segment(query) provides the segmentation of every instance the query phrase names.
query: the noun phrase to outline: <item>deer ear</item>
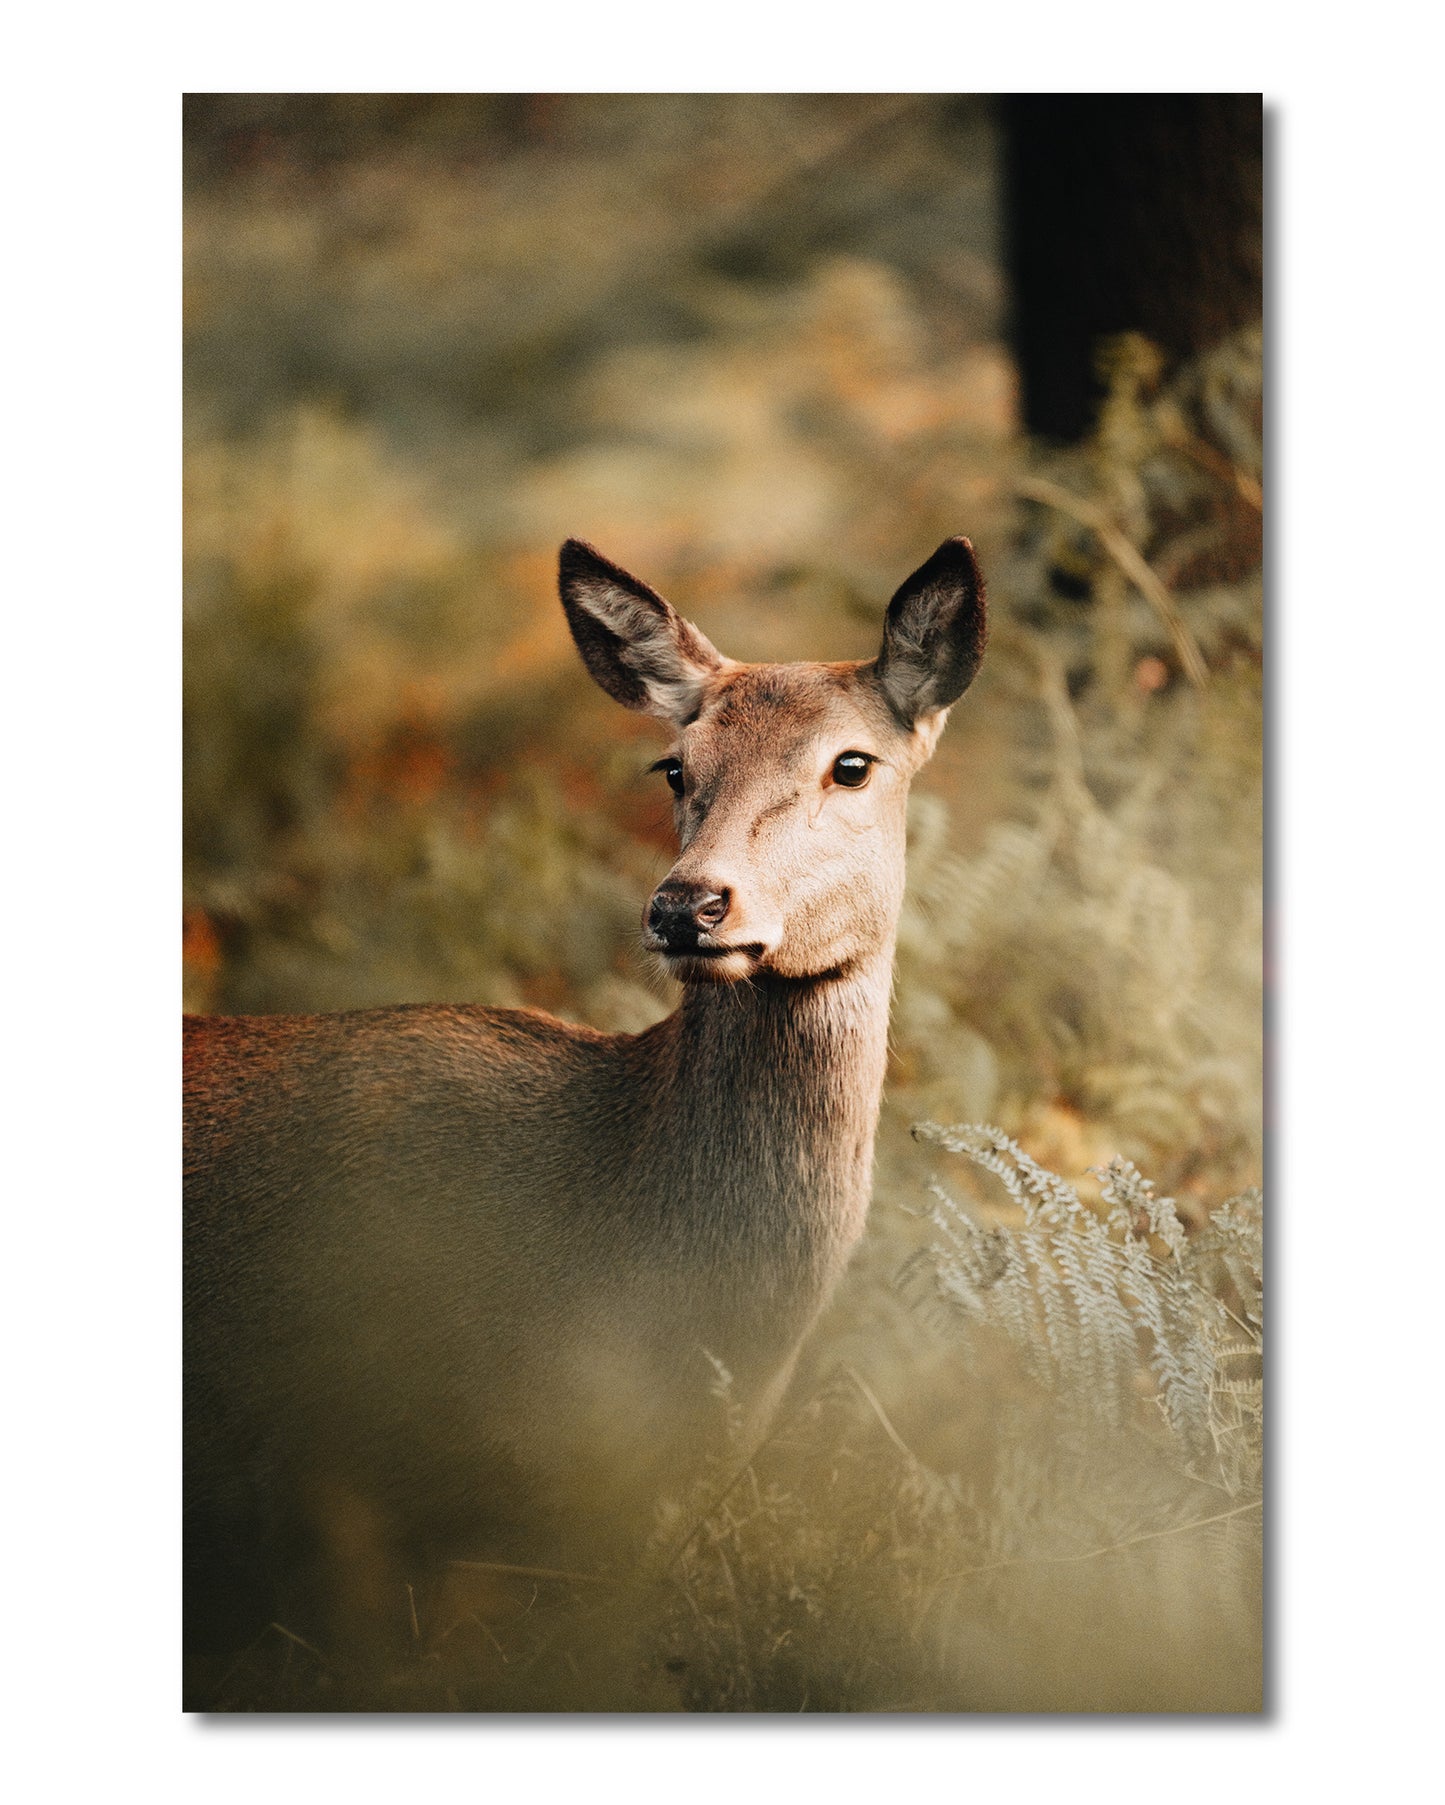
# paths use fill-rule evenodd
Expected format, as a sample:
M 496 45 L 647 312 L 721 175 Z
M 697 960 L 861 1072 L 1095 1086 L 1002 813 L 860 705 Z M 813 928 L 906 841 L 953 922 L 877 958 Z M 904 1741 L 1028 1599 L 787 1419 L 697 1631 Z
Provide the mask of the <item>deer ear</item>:
M 970 685 L 982 660 L 986 636 L 986 589 L 969 539 L 960 536 L 948 539 L 899 587 L 888 608 L 882 647 L 873 667 L 876 679 L 895 714 L 910 729 L 926 716 L 948 708 Z
M 574 641 L 593 679 L 613 698 L 630 709 L 651 713 L 679 727 L 695 719 L 708 683 L 727 663 L 699 630 L 686 621 L 654 590 L 580 540 L 569 539 L 560 550 L 559 591 Z

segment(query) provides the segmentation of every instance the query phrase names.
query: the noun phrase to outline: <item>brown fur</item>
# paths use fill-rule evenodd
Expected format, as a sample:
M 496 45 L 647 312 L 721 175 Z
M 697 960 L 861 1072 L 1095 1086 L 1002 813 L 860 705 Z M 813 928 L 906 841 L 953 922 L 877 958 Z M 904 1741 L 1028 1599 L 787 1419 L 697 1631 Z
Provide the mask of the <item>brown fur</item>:
M 531 1012 L 428 1005 L 325 1016 L 189 1020 L 186 1025 L 186 1377 L 187 1639 L 194 1650 L 233 1643 L 275 1611 L 324 1627 L 419 1568 L 458 1555 L 573 1565 L 625 1551 L 647 1528 L 651 1503 L 704 1452 L 717 1418 L 708 1355 L 727 1366 L 754 1430 L 781 1394 L 803 1338 L 863 1229 L 885 1056 L 894 937 L 903 884 L 904 797 L 956 691 L 909 720 L 906 691 L 886 690 L 877 665 L 740 666 L 724 659 L 652 592 L 572 541 L 563 556 L 563 599 L 594 676 L 620 700 L 669 720 L 689 787 L 676 806 L 681 854 L 668 880 L 726 893 L 727 917 L 691 951 L 661 950 L 686 984 L 678 1011 L 640 1036 L 606 1035 Z M 976 660 L 983 600 L 967 542 L 951 540 L 924 569 L 970 641 L 961 660 L 954 634 L 920 680 L 939 694 L 938 666 Z M 847 749 L 877 756 L 867 787 L 846 791 L 830 780 L 833 761 Z M 347 1550 L 366 1550 L 369 1574 L 344 1580 Z M 913 620 L 908 653 L 928 640 Z

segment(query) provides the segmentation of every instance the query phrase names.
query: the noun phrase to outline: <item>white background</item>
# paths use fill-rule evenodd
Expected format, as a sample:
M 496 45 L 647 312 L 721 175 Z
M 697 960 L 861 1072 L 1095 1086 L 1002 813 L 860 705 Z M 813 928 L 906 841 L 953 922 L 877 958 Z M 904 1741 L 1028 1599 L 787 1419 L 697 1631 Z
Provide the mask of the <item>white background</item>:
M 379 1800 L 572 1792 L 630 1800 L 883 1796 L 1281 1801 L 1290 1793 L 1415 1798 L 1440 1778 L 1431 1734 L 1440 1696 L 1439 1408 L 1441 1013 L 1442 438 L 1439 64 L 1422 7 L 1114 4 L 811 6 L 554 5 L 529 9 L 302 4 L 175 8 L 143 3 L 14 14 L 8 30 L 3 378 L 5 839 L 3 1020 L 6 1475 L 0 1627 L 8 1777 L 22 1799 Z M 1271 1450 L 1271 1713 L 1259 1720 L 1014 1720 L 199 1722 L 179 1715 L 178 1121 L 180 96 L 183 91 L 684 90 L 724 91 L 1264 90 L 1268 109 L 1273 973 Z

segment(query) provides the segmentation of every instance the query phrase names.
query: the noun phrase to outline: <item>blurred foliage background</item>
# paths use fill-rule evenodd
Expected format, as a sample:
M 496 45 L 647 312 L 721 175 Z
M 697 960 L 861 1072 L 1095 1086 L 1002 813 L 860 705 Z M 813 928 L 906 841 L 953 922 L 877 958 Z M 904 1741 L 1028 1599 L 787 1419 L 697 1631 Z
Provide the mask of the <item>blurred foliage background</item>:
M 1133 1161 L 1167 1190 L 1191 1245 L 1219 1240 L 1215 1209 L 1262 1175 L 1261 381 L 1258 319 L 1195 309 L 1229 331 L 1207 345 L 1119 329 L 1091 340 L 1093 416 L 1083 437 L 1046 442 L 1024 432 L 1011 272 L 1025 272 L 1039 169 L 1016 181 L 1018 112 L 979 96 L 220 96 L 186 100 L 185 985 L 188 1008 L 243 1013 L 439 1000 L 534 1005 L 609 1029 L 641 1029 L 675 1003 L 638 949 L 641 904 L 672 858 L 657 731 L 596 692 L 572 650 L 554 588 L 557 545 L 580 535 L 654 584 L 734 658 L 871 656 L 891 590 L 949 533 L 968 532 L 991 580 L 991 652 L 917 788 L 877 1200 L 867 1243 L 804 1365 L 800 1407 L 758 1495 L 759 1546 L 714 1517 L 669 1582 L 686 1590 L 693 1643 L 655 1611 L 628 1672 L 653 1676 L 621 1702 L 716 1708 L 1253 1708 L 1260 1686 L 1257 1467 L 1239 1459 L 1239 1408 L 1228 1455 L 1183 1451 L 1159 1412 L 1137 1288 L 1120 1294 L 1141 1377 L 1133 1422 L 1102 1427 L 1061 1470 L 1058 1421 L 1019 1399 L 1079 1401 L 1110 1336 L 1085 1337 L 1068 1385 L 1017 1362 L 1017 1340 L 930 1340 L 897 1275 L 938 1249 L 927 1184 L 942 1175 L 956 1207 L 1001 1234 L 1025 1220 L 969 1142 L 914 1139 L 917 1122 L 989 1123 L 1128 1235 L 1089 1169 Z M 1027 1571 L 1030 1589 L 952 1601 L 937 1622 L 938 1567 Z M 1220 1266 L 1200 1294 L 1229 1309 L 1257 1358 L 1257 1310 Z M 427 1702 L 492 1699 L 473 1666 Z M 1225 1498 L 1229 1549 L 1187 1532 Z M 804 1443 L 852 1481 L 820 1496 Z M 1236 1366 L 1211 1380 L 1236 1401 L 1259 1381 Z M 882 1578 L 849 1591 L 864 1547 Z M 273 1669 L 237 1681 L 276 1702 Z M 1123 1551 L 1070 1567 L 1059 1548 Z M 1230 225 L 1257 252 L 1258 212 Z

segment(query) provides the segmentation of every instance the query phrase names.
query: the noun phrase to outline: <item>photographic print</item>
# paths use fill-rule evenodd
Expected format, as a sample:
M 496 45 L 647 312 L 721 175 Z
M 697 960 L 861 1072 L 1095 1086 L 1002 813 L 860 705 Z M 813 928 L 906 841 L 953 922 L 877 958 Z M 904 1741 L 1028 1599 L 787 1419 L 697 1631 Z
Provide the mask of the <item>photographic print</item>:
M 359 94 L 188 94 L 184 110 L 184 1708 L 203 1713 L 1253 1713 L 1263 1706 L 1263 130 L 1258 94 Z

